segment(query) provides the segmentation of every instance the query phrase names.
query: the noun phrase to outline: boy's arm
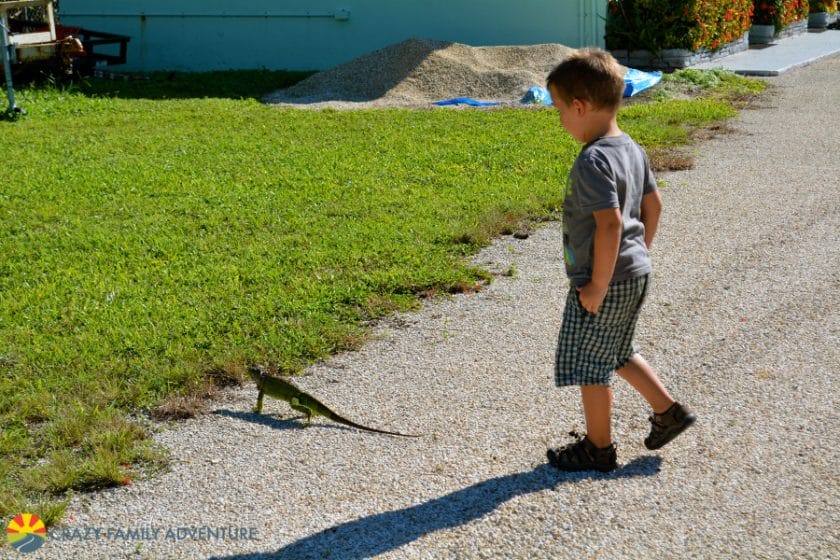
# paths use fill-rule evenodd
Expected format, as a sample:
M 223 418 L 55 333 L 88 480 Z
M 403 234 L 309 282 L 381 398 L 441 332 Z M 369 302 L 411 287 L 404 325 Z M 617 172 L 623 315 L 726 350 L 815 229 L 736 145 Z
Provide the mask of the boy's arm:
M 609 208 L 593 212 L 595 223 L 593 266 L 593 273 L 590 283 L 578 288 L 580 304 L 592 314 L 597 314 L 608 290 L 613 274 L 618 254 L 621 238 L 623 223 L 620 208 Z
M 663 205 L 660 195 L 656 190 L 652 192 L 644 195 L 641 202 L 641 220 L 645 228 L 645 238 L 644 240 L 648 250 L 650 250 L 657 230 Z

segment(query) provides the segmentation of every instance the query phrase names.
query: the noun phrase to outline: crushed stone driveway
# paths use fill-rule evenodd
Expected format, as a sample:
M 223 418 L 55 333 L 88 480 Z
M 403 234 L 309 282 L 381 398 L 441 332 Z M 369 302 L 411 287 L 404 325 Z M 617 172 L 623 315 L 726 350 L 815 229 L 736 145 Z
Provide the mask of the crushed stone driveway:
M 567 283 L 562 273 L 560 225 L 548 224 L 523 241 L 506 236 L 477 256 L 476 263 L 500 273 L 481 293 L 430 302 L 417 312 L 392 317 L 377 327 L 377 337 L 358 352 L 340 355 L 311 369 L 298 383 L 346 416 L 363 424 L 425 436 L 407 439 L 364 433 L 318 419 L 306 430 L 285 403 L 266 399 L 266 417 L 250 414 L 257 393 L 251 385 L 228 392 L 210 414 L 161 430 L 155 438 L 172 450 L 172 470 L 128 486 L 73 498 L 63 525 L 32 558 L 218 558 L 227 560 L 269 558 L 547 558 L 840 558 L 839 530 L 837 369 L 840 362 L 838 327 L 840 192 L 840 56 L 769 79 L 774 91 L 730 123 L 733 130 L 699 144 L 695 170 L 660 175 L 666 210 L 653 253 L 656 276 L 639 328 L 638 345 L 675 395 L 698 413 L 697 424 L 661 451 L 649 452 L 641 445 L 648 429 L 646 404 L 621 381 L 616 381 L 614 428 L 622 468 L 610 474 L 562 474 L 545 465 L 545 447 L 563 442 L 566 430 L 583 428 L 578 393 L 552 385 L 553 355 Z

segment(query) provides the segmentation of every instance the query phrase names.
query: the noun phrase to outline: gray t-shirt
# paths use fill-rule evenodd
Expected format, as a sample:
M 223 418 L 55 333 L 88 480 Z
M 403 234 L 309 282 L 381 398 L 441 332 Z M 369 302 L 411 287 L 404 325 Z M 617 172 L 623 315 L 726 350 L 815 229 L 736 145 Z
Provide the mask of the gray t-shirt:
M 646 274 L 651 271 L 650 258 L 644 240 L 644 226 L 641 220 L 641 202 L 643 195 L 656 191 L 655 180 L 644 150 L 625 133 L 619 136 L 600 138 L 584 146 L 577 158 L 568 177 L 565 196 L 563 223 L 563 236 L 566 271 L 572 285 L 581 286 L 591 281 L 593 262 L 593 250 L 595 227 L 594 212 L 610 208 L 620 208 L 623 220 L 623 231 L 615 269 L 611 283 Z

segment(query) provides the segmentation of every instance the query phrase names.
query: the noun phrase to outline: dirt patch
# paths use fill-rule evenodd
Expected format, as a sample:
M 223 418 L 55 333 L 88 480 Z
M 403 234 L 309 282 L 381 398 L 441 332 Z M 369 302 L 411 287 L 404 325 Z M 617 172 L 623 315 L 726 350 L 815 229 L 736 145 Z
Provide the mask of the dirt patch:
M 647 150 L 651 168 L 654 172 L 671 171 L 681 171 L 693 169 L 695 162 L 693 155 L 684 149 L 669 147 L 667 148 L 654 148 Z

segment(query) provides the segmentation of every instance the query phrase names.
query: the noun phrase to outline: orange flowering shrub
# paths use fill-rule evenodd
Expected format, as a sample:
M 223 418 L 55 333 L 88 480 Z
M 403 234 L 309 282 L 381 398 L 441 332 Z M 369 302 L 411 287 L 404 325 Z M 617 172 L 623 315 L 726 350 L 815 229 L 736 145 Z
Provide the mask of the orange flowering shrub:
M 810 0 L 754 0 L 753 24 L 774 25 L 777 30 L 781 29 L 794 22 L 803 19 L 807 19 L 810 9 Z
M 837 0 L 810 0 L 810 13 L 819 13 L 823 12 L 832 13 L 836 13 L 838 10 L 838 5 Z
M 728 43 L 738 39 L 750 28 L 753 9 L 753 0 L 609 0 L 606 28 L 606 45 L 608 49 L 643 49 L 656 52 L 662 49 L 686 49 L 695 52 L 701 49 L 716 50 Z

